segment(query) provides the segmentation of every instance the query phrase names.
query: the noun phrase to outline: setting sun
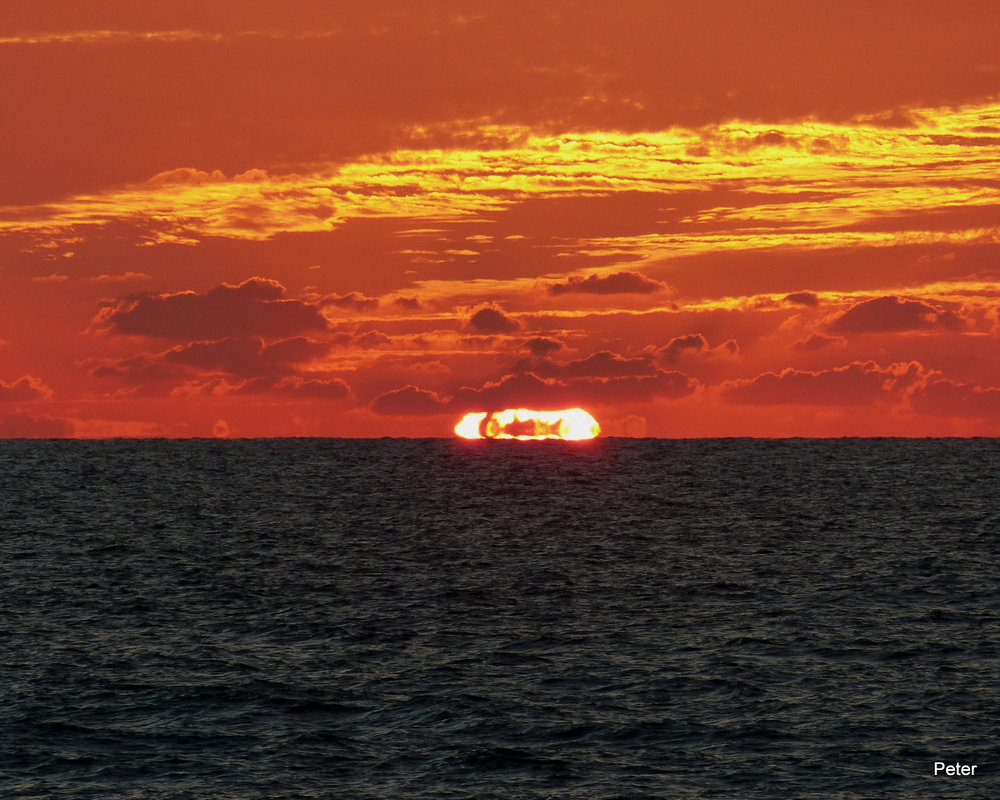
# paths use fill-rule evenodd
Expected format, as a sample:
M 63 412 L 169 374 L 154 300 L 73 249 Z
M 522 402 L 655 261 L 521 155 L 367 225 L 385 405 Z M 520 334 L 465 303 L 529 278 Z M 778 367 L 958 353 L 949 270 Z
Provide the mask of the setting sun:
M 521 408 L 494 412 L 473 412 L 465 415 L 455 427 L 455 433 L 461 437 L 471 439 L 498 439 L 541 440 L 546 439 L 579 440 L 592 439 L 600 434 L 600 426 L 591 414 L 579 408 L 551 411 L 537 411 Z

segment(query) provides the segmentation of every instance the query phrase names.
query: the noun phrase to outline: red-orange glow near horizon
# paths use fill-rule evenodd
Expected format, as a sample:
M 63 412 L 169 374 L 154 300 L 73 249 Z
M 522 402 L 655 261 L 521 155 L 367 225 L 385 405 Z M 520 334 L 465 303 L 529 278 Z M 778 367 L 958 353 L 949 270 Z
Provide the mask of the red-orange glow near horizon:
M 557 439 L 564 440 L 583 440 L 595 438 L 600 434 L 600 426 L 591 414 L 579 408 L 550 411 L 537 411 L 521 408 L 494 412 L 473 412 L 465 415 L 454 428 L 458 436 L 469 439 L 506 439 L 529 440 Z

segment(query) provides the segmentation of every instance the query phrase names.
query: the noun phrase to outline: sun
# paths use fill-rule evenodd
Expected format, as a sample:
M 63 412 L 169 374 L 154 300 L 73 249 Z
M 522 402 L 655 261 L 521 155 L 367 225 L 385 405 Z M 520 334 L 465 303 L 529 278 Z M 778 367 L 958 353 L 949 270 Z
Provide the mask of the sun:
M 591 414 L 581 408 L 547 411 L 538 411 L 521 408 L 492 412 L 472 412 L 465 415 L 454 427 L 457 436 L 469 439 L 496 439 L 541 440 L 547 439 L 574 440 L 592 439 L 600 435 L 600 426 Z

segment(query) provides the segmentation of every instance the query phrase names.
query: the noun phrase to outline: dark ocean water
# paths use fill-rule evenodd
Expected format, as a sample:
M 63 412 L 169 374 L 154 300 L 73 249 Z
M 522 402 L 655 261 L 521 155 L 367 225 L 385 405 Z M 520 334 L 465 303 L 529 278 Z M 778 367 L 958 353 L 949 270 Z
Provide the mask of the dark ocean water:
M 1000 798 L 1000 440 L 598 440 L 591 443 L 305 439 L 240 441 L 1 441 L 0 451 L 0 798 L 388 798 Z M 975 777 L 933 776 L 934 762 L 978 764 Z

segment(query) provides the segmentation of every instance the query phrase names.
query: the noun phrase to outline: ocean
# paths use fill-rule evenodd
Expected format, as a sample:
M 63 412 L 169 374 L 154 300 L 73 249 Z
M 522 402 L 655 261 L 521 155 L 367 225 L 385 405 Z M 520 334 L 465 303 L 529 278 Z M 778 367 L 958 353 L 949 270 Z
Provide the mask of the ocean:
M 1000 440 L 653 440 L 608 438 L 578 443 L 383 439 L 0 441 L 0 798 L 39 799 L 328 798 L 399 800 L 462 798 L 692 798 L 995 798 L 1000 796 Z

